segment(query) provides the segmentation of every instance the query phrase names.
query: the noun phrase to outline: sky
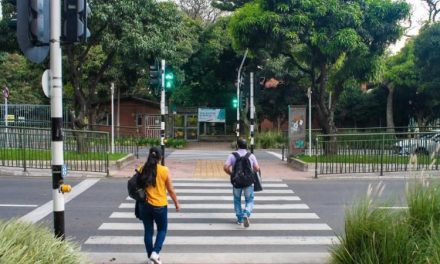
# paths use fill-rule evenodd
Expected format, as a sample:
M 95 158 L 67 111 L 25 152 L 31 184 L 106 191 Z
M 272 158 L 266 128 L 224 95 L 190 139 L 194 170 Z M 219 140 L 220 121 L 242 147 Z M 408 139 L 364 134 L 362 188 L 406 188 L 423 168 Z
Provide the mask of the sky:
M 423 1 L 421 0 L 405 0 L 412 5 L 412 22 L 413 24 L 411 28 L 406 34 L 409 35 L 413 36 L 417 35 L 422 21 L 427 20 L 428 16 L 428 10 L 427 6 L 425 6 Z M 396 44 L 391 46 L 390 48 L 393 53 L 395 53 L 399 51 L 404 45 L 407 38 L 406 37 L 402 37 L 399 41 L 396 42 Z

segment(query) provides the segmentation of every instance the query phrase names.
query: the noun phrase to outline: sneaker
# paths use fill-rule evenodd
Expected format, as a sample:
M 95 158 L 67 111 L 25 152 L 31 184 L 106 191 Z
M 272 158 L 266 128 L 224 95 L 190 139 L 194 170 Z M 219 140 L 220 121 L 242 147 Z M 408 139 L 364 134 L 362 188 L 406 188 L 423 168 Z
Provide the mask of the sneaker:
M 150 261 L 151 259 L 152 263 L 157 264 L 161 264 L 160 258 L 158 254 L 157 253 L 153 251 L 150 257 Z
M 248 216 L 245 216 L 243 217 L 244 227 L 248 228 L 246 227 L 249 227 L 250 223 L 249 218 Z
M 242 221 L 238 220 L 237 220 L 236 224 L 238 225 L 242 225 L 244 223 Z

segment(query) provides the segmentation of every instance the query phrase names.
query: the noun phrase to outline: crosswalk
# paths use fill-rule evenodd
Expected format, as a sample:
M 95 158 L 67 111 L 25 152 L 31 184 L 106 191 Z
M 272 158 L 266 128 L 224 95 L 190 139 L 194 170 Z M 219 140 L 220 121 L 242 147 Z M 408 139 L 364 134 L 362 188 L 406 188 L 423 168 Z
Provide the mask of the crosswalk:
M 174 205 L 170 202 L 168 215 L 169 219 L 168 232 L 161 255 L 163 264 L 182 263 L 255 263 L 327 263 L 329 256 L 328 250 L 330 246 L 337 243 L 337 239 L 329 226 L 325 223 L 282 181 L 272 181 L 264 183 L 264 191 L 255 194 L 255 204 L 250 227 L 246 228 L 236 224 L 233 208 L 231 187 L 229 182 L 218 180 L 175 180 L 174 184 L 182 207 L 180 212 L 175 212 Z M 143 239 L 143 224 L 134 217 L 134 201 L 127 197 L 111 214 L 105 222 L 101 224 L 95 234 L 87 239 L 81 248 L 94 263 L 146 263 L 146 257 Z

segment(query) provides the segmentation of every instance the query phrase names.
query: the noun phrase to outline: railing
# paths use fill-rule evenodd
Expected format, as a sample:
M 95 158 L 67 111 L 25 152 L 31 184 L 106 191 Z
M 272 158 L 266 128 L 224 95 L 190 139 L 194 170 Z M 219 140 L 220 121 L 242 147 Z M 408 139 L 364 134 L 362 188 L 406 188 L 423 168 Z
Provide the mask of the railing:
M 22 167 L 25 171 L 29 168 L 47 169 L 51 168 L 51 130 L 43 128 L 9 127 L 0 127 L 0 166 L 13 167 Z M 69 171 L 87 171 L 108 173 L 109 167 L 109 137 L 108 133 L 100 132 L 70 130 L 64 129 L 64 160 Z
M 382 176 L 386 172 L 394 172 L 414 170 L 440 170 L 440 132 L 421 132 L 419 133 L 380 133 L 317 135 L 314 149 L 315 161 L 315 176 L 327 174 L 368 173 L 378 173 Z

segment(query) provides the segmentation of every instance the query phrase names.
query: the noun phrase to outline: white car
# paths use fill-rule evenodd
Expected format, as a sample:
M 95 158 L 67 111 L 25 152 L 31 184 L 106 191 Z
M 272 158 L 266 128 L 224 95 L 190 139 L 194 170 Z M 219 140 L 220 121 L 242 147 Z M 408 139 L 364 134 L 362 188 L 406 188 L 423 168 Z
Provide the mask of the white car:
M 440 131 L 434 131 L 438 133 L 432 133 L 424 134 L 417 138 L 404 139 L 397 142 L 394 147 L 394 150 L 396 154 L 406 155 L 411 154 L 430 154 L 434 152 L 439 153 L 440 151 Z

